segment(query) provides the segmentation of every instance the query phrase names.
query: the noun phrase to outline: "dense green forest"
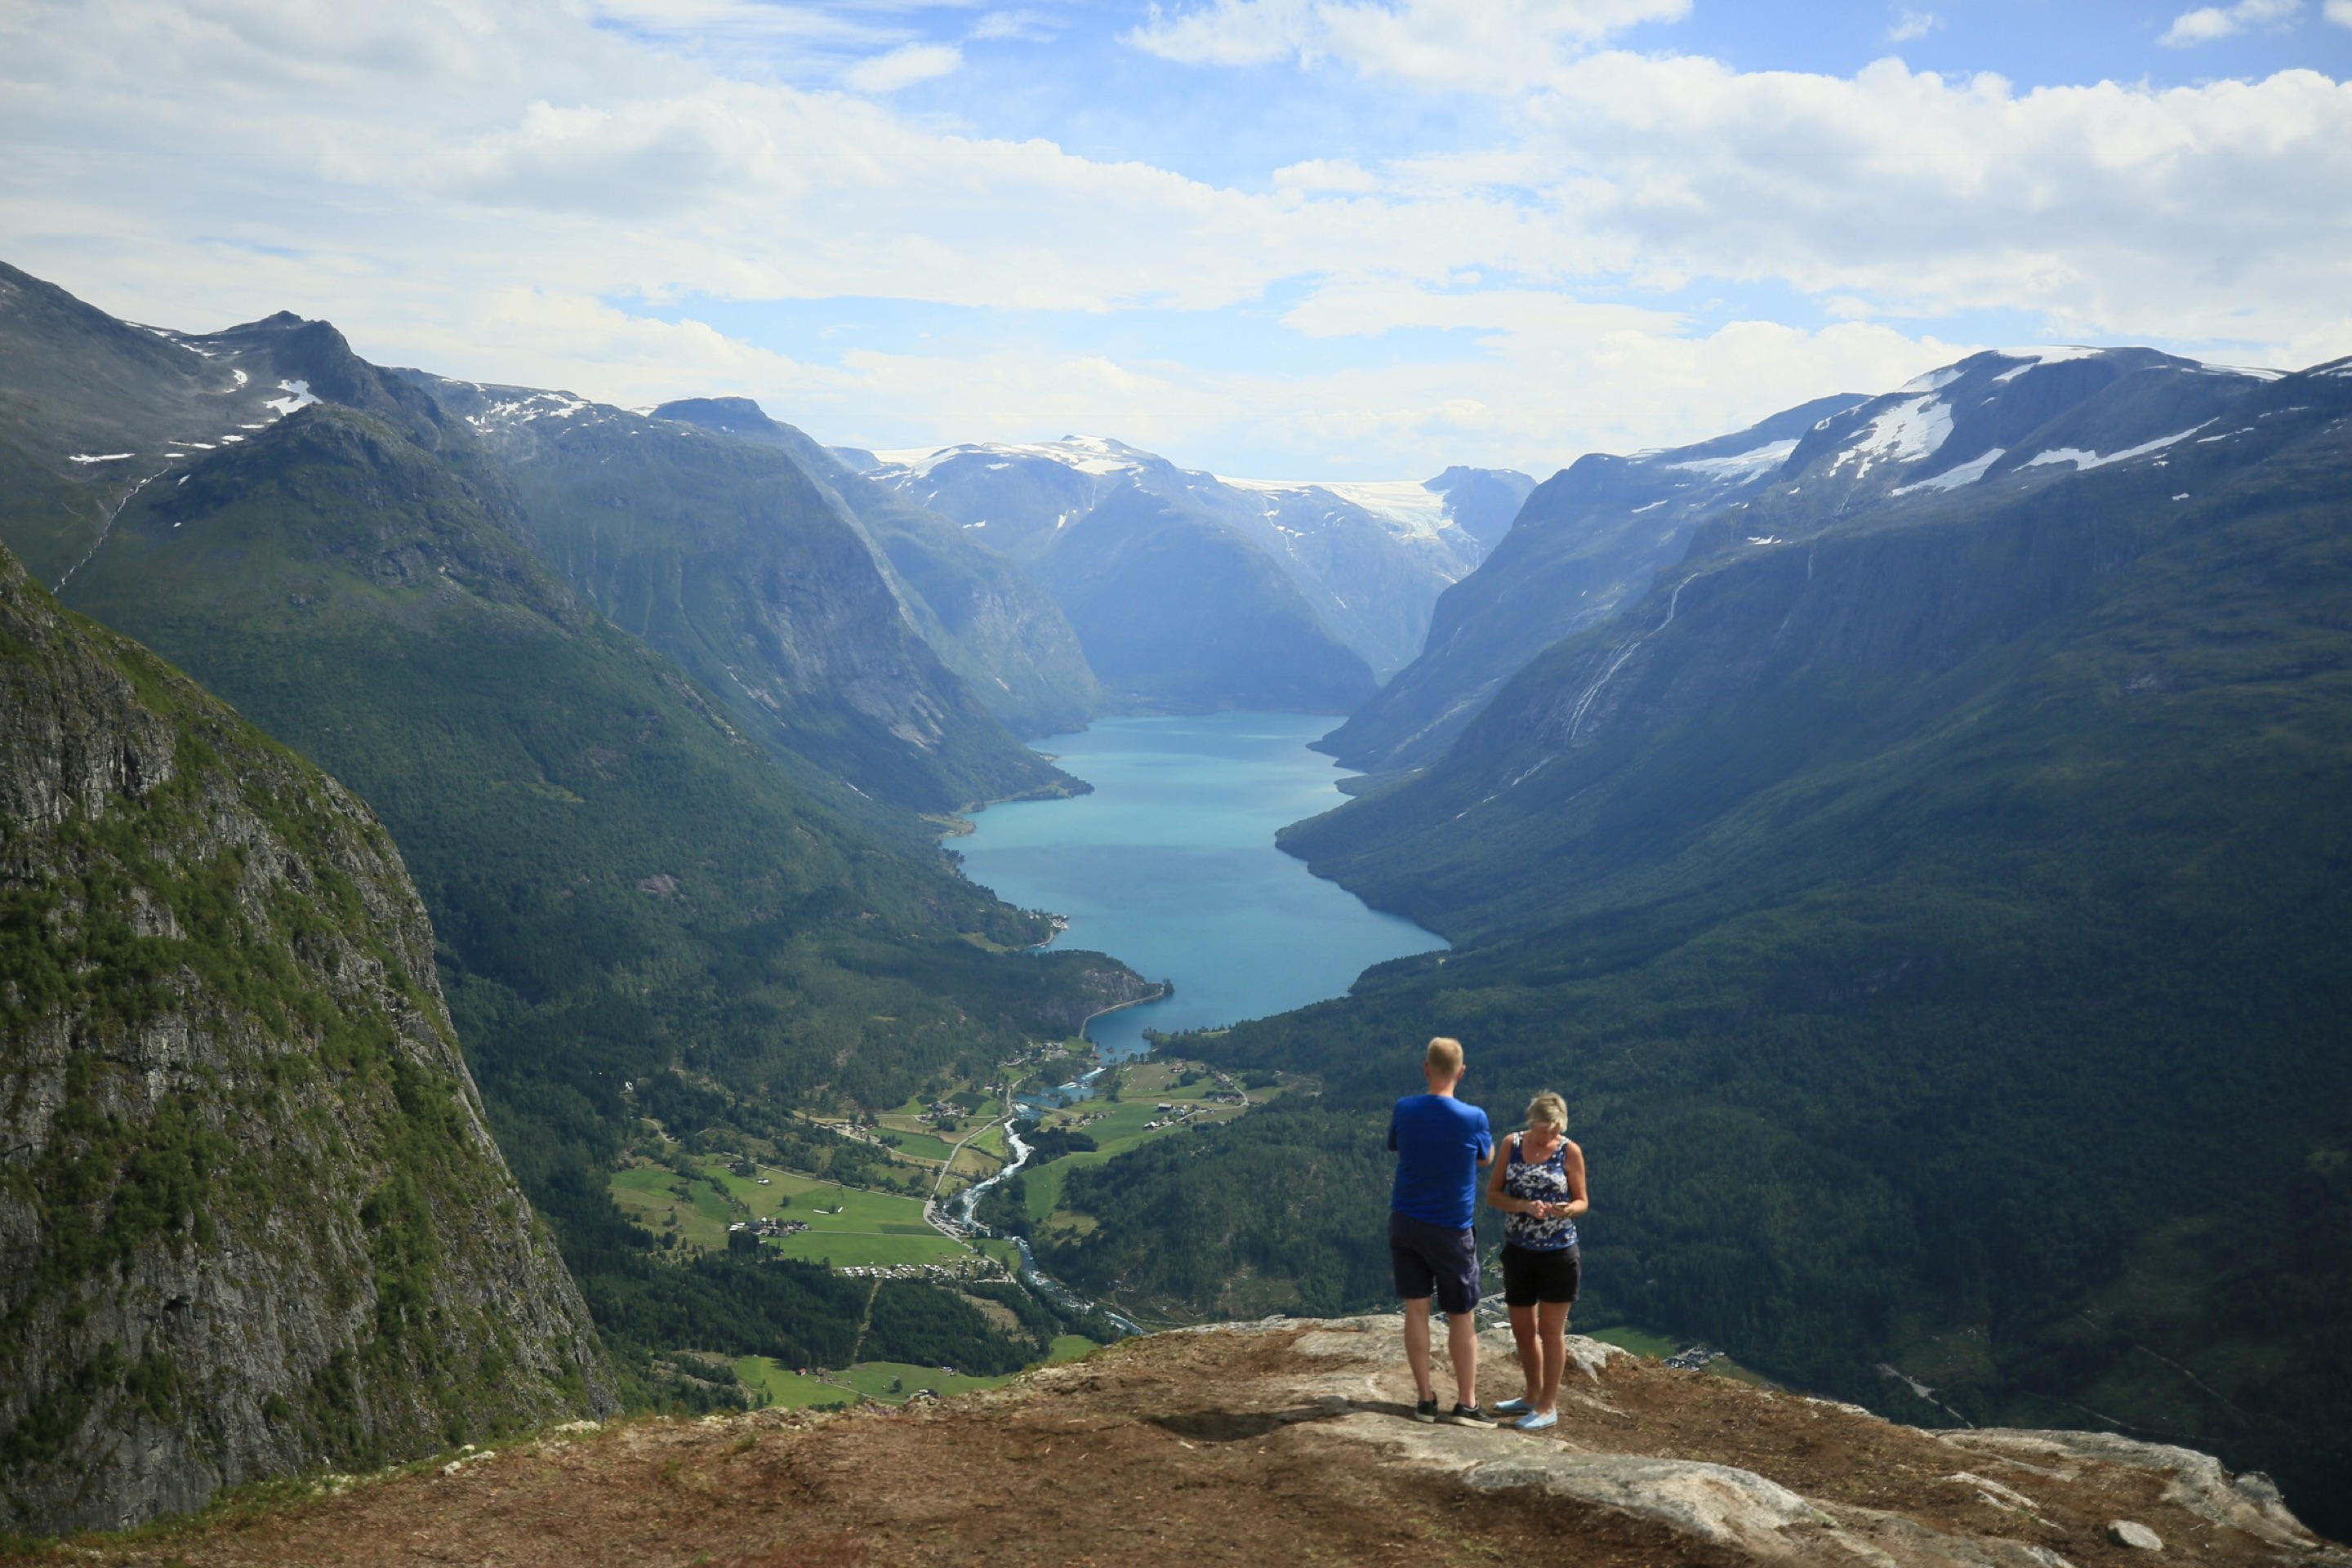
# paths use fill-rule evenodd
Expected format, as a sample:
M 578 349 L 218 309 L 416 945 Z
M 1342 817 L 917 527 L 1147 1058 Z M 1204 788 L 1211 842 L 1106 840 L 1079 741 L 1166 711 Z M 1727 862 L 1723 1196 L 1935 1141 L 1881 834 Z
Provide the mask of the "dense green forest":
M 1769 551 L 1747 539 L 1793 533 L 1789 514 L 1725 525 L 1624 619 L 1553 647 L 1509 684 L 1441 764 L 1292 830 L 1286 842 L 1318 868 L 1454 939 L 1457 949 L 1375 969 L 1349 998 L 1179 1045 L 1184 1055 L 1318 1074 L 1322 1098 L 1155 1145 L 1070 1181 L 1067 1199 L 1106 1223 L 1052 1260 L 1076 1280 L 1199 1311 L 1262 1300 L 1318 1310 L 1378 1301 L 1383 1281 L 1333 1254 L 1377 1253 L 1384 1180 L 1372 1133 L 1433 1032 L 1468 1043 L 1467 1093 L 1507 1125 L 1533 1089 L 1563 1089 L 1594 1173 L 1584 1321 L 1625 1321 L 1717 1343 L 1774 1375 L 1917 1420 L 2101 1426 L 2197 1445 L 2277 1476 L 2316 1523 L 2341 1531 L 2352 1454 L 2352 1359 L 2340 1332 L 2352 1272 L 2352 829 L 2340 807 L 2352 795 L 2352 379 L 2309 374 L 2266 384 L 2232 412 L 2233 437 L 2147 464 L 1843 519 Z M 1929 1404 L 1879 1370 L 1883 1361 L 1936 1390 Z M 1159 1218 L 1149 1247 L 1126 1226 Z

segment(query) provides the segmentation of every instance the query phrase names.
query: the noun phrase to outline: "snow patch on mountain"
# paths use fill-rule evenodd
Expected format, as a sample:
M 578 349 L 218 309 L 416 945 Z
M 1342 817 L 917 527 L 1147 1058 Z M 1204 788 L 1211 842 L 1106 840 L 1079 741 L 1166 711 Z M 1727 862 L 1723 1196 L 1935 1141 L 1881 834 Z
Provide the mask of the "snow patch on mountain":
M 310 391 L 308 380 L 281 380 L 278 384 L 280 391 L 289 395 L 265 400 L 264 405 L 282 416 L 289 416 L 301 408 L 317 403 L 321 400 Z
M 1980 480 L 1991 466 L 2006 454 L 2004 448 L 1993 447 L 1977 458 L 1926 479 L 1895 489 L 1891 493 L 1897 497 L 1922 490 L 1946 491 L 1962 487 Z
M 1400 539 L 1431 542 L 1448 537 L 1450 520 L 1446 499 L 1416 481 L 1302 481 L 1247 479 L 1218 475 L 1215 481 L 1230 489 L 1269 499 L 1268 516 L 1274 516 L 1286 503 L 1317 505 L 1320 497 L 1331 498 L 1359 509 Z
M 1727 457 L 1693 459 L 1667 465 L 1672 469 L 1696 473 L 1714 480 L 1743 480 L 1774 468 L 1785 462 L 1799 443 L 1793 439 L 1785 439 Z
M 1875 416 L 1832 467 L 1832 472 L 1851 463 L 1858 463 L 1855 477 L 1860 479 L 1881 462 L 1909 464 L 1931 456 L 1950 435 L 1954 421 L 1950 405 L 1927 395 L 1894 406 Z
M 1001 459 L 990 468 L 1009 467 L 1013 460 L 1041 458 L 1093 477 L 1110 477 L 1143 468 L 1144 455 L 1114 440 L 1091 437 L 1071 437 L 1051 443 L 971 443 L 934 448 L 907 448 L 875 451 L 872 455 L 886 469 L 899 469 L 915 479 L 926 479 L 940 465 L 962 456 Z
M 1933 393 L 1958 379 L 1964 373 L 1959 365 L 1948 365 L 1927 373 L 1912 380 L 1895 390 L 1898 395 Z
M 2024 362 L 1993 379 L 1995 384 L 2007 383 L 2043 364 L 2053 364 L 2097 356 L 2105 351 L 2095 348 L 2074 345 L 2046 345 L 1995 351 L 1999 357 Z
M 2104 456 L 2079 448 L 2066 447 L 2046 450 L 2027 460 L 2021 467 L 2032 468 L 2065 462 L 2072 462 L 2079 471 L 2095 468 L 2154 453 L 2187 438 L 2214 422 L 2210 419 L 2187 429 Z

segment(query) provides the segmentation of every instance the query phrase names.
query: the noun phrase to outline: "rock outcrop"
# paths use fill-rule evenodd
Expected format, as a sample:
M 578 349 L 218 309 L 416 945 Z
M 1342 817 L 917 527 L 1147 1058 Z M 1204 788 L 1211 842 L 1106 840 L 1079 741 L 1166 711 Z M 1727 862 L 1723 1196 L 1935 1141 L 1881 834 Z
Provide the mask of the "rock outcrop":
M 433 932 L 394 845 L 364 805 L 137 645 L 65 611 L 0 550 L 0 1489 L 13 1530 L 123 1525 L 203 1504 L 218 1488 L 320 1465 L 377 1464 L 466 1437 L 614 1407 L 608 1369 L 574 1285 L 491 1140 L 435 975 Z
M 964 1398 L 824 1416 L 782 1411 L 560 1431 L 481 1455 L 318 1495 L 272 1514 L 152 1540 L 77 1542 L 81 1560 L 110 1563 L 398 1564 L 483 1559 L 519 1564 L 656 1561 L 762 1564 L 1344 1563 L 1538 1563 L 1567 1568 L 1821 1564 L 1871 1568 L 2092 1568 L 2147 1561 L 2142 1533 L 2201 1563 L 2352 1565 L 2352 1553 L 2316 1540 L 2284 1511 L 2258 1476 L 2228 1477 L 2206 1456 L 2086 1433 L 1927 1433 L 1833 1405 L 1650 1361 L 1575 1337 L 1558 1429 L 1546 1435 L 1415 1423 L 1398 1317 L 1223 1325 L 1139 1338 Z M 1518 1387 L 1507 1334 L 1489 1332 L 1481 1348 L 1486 1397 Z

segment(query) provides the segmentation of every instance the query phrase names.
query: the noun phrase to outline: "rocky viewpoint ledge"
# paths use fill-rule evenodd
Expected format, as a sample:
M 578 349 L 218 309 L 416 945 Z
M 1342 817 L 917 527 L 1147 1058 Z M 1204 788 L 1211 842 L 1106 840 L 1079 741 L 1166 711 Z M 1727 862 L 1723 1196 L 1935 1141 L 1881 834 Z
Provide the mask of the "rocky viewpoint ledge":
M 1860 1411 L 1671 1367 L 1577 1337 L 1555 1434 L 1415 1424 L 1397 1317 L 1219 1325 L 1135 1339 L 986 1393 L 899 1409 L 573 1424 L 482 1454 L 350 1481 L 299 1486 L 138 1537 L 89 1536 L 34 1552 L 35 1559 L 106 1563 L 275 1564 L 695 1564 L 777 1568 L 945 1563 L 1035 1564 L 1518 1563 L 1621 1568 L 1774 1563 L 2027 1568 L 2158 1563 L 2352 1564 L 2352 1552 L 2312 1537 L 2264 1482 L 2189 1450 L 2075 1432 L 1923 1432 Z M 1489 1398 L 1513 1391 L 1517 1376 L 1507 1334 L 1488 1334 L 1483 1385 Z

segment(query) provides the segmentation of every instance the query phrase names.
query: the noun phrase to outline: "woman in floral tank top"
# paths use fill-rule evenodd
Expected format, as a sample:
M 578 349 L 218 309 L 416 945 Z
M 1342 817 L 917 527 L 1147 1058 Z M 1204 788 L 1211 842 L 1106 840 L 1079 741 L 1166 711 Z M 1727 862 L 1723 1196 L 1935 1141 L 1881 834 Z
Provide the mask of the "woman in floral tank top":
M 1504 1215 L 1505 1242 L 1501 1252 L 1506 1300 L 1526 1383 L 1526 1396 L 1496 1405 L 1497 1415 L 1518 1415 L 1517 1428 L 1535 1432 L 1557 1426 L 1556 1401 L 1566 1358 L 1565 1335 L 1569 1314 L 1580 1285 L 1580 1254 L 1575 1219 L 1589 1208 L 1583 1152 L 1565 1136 L 1566 1107 L 1560 1095 L 1545 1090 L 1528 1105 L 1528 1129 L 1507 1139 L 1507 1156 L 1496 1161 L 1486 1191 L 1486 1202 Z

